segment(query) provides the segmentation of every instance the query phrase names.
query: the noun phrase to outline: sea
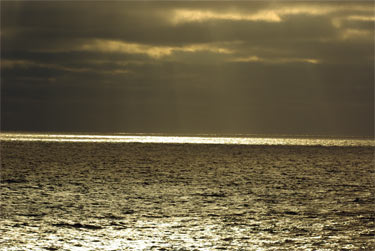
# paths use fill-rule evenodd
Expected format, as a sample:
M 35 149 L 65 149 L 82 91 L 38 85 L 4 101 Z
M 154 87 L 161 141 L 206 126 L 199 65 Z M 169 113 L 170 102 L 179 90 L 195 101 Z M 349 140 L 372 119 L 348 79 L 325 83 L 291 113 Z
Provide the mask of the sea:
M 374 143 L 373 139 L 238 135 L 195 135 L 129 134 L 101 135 L 49 133 L 9 133 L 1 132 L 0 137 L 1 164 L 0 250 L 375 250 L 375 178 Z

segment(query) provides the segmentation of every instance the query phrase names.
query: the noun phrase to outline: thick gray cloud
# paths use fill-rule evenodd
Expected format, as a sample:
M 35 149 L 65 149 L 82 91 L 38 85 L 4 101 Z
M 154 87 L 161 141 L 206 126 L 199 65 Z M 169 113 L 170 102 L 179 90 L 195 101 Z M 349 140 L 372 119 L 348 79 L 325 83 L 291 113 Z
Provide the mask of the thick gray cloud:
M 191 133 L 253 133 L 370 136 L 374 135 L 374 24 L 373 3 L 369 2 L 250 2 L 140 2 L 42 2 L 2 1 L 1 7 L 1 125 L 3 130 L 49 131 L 93 131 Z

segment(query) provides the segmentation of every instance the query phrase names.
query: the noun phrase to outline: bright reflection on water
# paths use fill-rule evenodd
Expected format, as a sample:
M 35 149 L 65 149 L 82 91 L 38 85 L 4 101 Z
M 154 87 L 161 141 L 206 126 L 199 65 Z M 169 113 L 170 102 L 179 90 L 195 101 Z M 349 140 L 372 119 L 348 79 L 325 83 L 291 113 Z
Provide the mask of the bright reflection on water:
M 61 135 L 3 133 L 1 137 L 0 222 L 0 250 L 181 250 L 271 250 L 375 250 L 374 227 L 375 190 L 374 156 L 373 147 L 306 147 L 297 145 L 352 146 L 374 145 L 372 140 L 357 140 L 225 137 L 183 137 L 132 135 Z M 71 142 L 128 142 L 159 143 L 155 144 L 70 143 Z M 267 146 L 276 144 L 298 146 Z M 186 144 L 166 144 L 162 143 L 190 143 Z
M 92 135 L 58 134 L 37 134 L 15 133 L 0 133 L 0 140 L 11 141 L 34 141 L 57 142 L 96 142 L 119 143 L 152 143 L 197 144 L 225 144 L 248 145 L 309 145 L 314 146 L 318 145 L 323 146 L 375 146 L 374 140 L 368 139 L 344 139 L 322 138 L 293 138 L 289 137 L 285 138 L 279 137 L 251 137 L 243 136 L 229 137 L 207 136 L 177 136 L 143 135 Z

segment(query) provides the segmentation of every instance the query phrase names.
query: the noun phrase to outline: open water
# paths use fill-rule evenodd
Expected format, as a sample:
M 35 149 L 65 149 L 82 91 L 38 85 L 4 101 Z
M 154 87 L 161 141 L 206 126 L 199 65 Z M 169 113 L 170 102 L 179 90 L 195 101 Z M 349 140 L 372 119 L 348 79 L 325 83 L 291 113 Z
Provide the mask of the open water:
M 375 177 L 373 141 L 360 140 L 288 139 L 244 139 L 238 144 L 238 138 L 209 138 L 169 137 L 169 140 L 143 136 L 108 136 L 47 135 L 1 134 L 1 173 L 0 250 L 375 250 Z

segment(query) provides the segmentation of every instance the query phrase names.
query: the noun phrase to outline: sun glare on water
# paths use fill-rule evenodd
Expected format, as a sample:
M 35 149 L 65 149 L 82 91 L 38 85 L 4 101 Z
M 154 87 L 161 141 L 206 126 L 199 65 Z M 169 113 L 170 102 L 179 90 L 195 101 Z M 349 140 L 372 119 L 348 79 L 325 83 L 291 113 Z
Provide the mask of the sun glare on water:
M 31 141 L 54 142 L 93 142 L 116 143 L 152 143 L 187 144 L 224 144 L 247 145 L 289 145 L 334 146 L 375 146 L 374 141 L 369 139 L 333 139 L 311 138 L 302 138 L 258 137 L 228 137 L 206 136 L 202 137 L 198 136 L 176 136 L 142 135 L 91 135 L 57 134 L 36 134 L 14 133 L 0 133 L 0 140 L 5 141 Z

